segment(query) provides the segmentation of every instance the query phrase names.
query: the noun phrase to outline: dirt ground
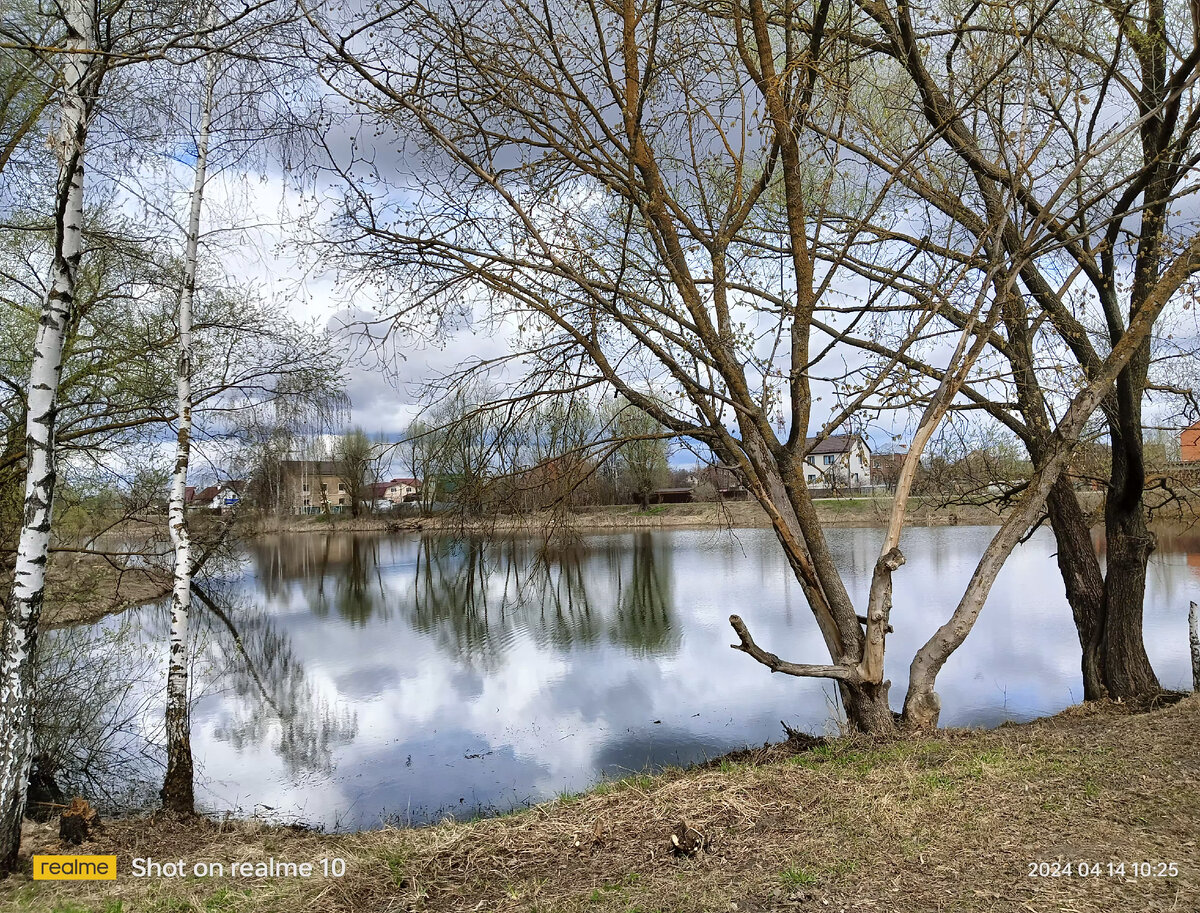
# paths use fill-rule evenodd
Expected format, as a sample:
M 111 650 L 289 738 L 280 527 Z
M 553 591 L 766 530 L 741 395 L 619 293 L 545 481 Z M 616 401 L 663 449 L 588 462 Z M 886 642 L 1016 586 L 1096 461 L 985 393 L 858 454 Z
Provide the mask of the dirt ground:
M 686 911 L 979 911 L 1021 913 L 1200 910 L 1200 697 L 1137 715 L 1118 705 L 1080 707 L 1032 724 L 880 741 L 845 739 L 805 749 L 784 746 L 741 754 L 704 767 L 601 784 L 590 792 L 496 819 L 335 836 L 234 822 L 119 821 L 78 851 L 119 856 L 117 882 L 36 882 L 17 874 L 0 885 L 0 910 L 112 913 L 186 911 L 542 911 L 546 913 Z M 169 861 L 225 863 L 225 877 L 131 877 L 133 856 Z M 315 865 L 312 877 L 230 874 L 232 862 L 265 863 L 270 860 Z M 674 855 L 669 835 L 684 821 L 705 845 L 691 857 Z M 24 852 L 63 852 L 52 832 L 30 831 Z M 344 876 L 323 876 L 321 860 L 344 859 Z

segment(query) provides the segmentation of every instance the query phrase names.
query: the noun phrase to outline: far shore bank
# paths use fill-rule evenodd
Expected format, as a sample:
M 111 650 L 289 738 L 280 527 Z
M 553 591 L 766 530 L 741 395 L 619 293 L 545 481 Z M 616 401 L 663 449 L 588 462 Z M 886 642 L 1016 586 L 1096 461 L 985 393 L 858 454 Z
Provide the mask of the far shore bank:
M 768 514 L 756 502 L 700 502 L 696 503 L 655 505 L 644 511 L 634 505 L 623 505 L 538 511 L 524 514 L 504 514 L 473 518 L 454 513 L 416 514 L 371 514 L 355 518 L 343 515 L 261 517 L 250 520 L 247 529 L 258 534 L 316 532 L 457 532 L 477 534 L 562 531 L 589 532 L 666 529 L 730 529 L 769 528 Z M 884 497 L 824 498 L 814 501 L 820 521 L 827 527 L 886 526 L 892 500 Z M 922 526 L 963 525 L 995 525 L 1003 515 L 991 506 L 933 504 L 920 498 L 911 498 L 907 525 Z
M 461 536 L 565 536 L 662 530 L 708 530 L 769 528 L 768 516 L 756 502 L 699 503 L 656 505 L 643 512 L 634 504 L 470 518 L 448 512 L 431 516 L 380 514 L 359 516 L 260 516 L 247 514 L 236 521 L 237 535 L 246 540 L 280 535 L 339 534 L 392 535 L 435 534 Z M 49 628 L 85 623 L 169 596 L 173 584 L 168 570 L 147 566 L 121 569 L 102 556 L 65 550 L 51 555 L 42 623 Z M 915 527 L 996 526 L 1005 515 L 993 506 L 951 505 L 914 496 L 909 503 L 906 525 Z M 892 501 L 884 496 L 816 500 L 817 514 L 825 527 L 885 527 Z M 1200 535 L 1200 504 L 1185 504 L 1181 510 L 1152 518 L 1151 530 L 1162 539 L 1184 539 Z M 1100 492 L 1084 492 L 1080 497 L 1099 535 L 1103 503 Z M 117 544 L 124 541 L 120 530 L 107 534 Z

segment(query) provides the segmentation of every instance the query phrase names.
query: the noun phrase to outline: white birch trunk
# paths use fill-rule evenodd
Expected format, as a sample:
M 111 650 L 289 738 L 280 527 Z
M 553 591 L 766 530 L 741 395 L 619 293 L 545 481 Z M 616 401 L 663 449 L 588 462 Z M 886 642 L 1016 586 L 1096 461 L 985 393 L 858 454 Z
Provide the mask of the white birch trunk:
M 1194 692 L 1200 692 L 1200 619 L 1198 615 L 1196 602 L 1192 601 L 1189 608 L 1189 635 L 1193 688 Z
M 169 502 L 169 528 L 174 550 L 174 584 L 172 596 L 166 712 L 167 766 L 162 793 L 164 807 L 181 814 L 192 814 L 194 810 L 193 764 L 190 746 L 190 721 L 188 711 L 188 629 L 192 587 L 191 546 L 185 504 L 192 425 L 192 310 L 195 290 L 200 228 L 207 167 L 217 60 L 211 54 L 207 60 L 205 95 L 198 138 L 194 181 L 186 229 L 184 272 L 178 311 L 179 349 L 177 367 L 178 428 L 175 460 Z
M 23 515 L 13 579 L 0 638 L 0 871 L 9 871 L 16 862 L 32 754 L 33 659 L 44 592 L 56 476 L 54 441 L 57 401 L 65 338 L 74 315 L 76 278 L 82 253 L 84 149 L 92 106 L 104 64 L 90 51 L 94 30 L 93 12 L 88 0 L 68 0 L 61 6 L 68 32 L 64 65 L 60 126 L 52 141 L 59 162 L 52 271 L 34 344 L 27 394 L 26 439 L 27 465 Z

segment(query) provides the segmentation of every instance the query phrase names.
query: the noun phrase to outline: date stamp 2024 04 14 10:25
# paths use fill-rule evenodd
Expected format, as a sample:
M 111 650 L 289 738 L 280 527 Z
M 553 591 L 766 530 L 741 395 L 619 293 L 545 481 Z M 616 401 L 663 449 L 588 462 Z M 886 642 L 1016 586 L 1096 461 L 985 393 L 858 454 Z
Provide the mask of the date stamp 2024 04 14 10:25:
M 1179 873 L 1179 864 L 1175 862 L 1125 861 L 1094 862 L 1088 861 L 1059 861 L 1049 862 L 1027 862 L 1029 877 L 1054 878 L 1072 877 L 1087 878 L 1127 878 L 1131 879 L 1176 877 Z

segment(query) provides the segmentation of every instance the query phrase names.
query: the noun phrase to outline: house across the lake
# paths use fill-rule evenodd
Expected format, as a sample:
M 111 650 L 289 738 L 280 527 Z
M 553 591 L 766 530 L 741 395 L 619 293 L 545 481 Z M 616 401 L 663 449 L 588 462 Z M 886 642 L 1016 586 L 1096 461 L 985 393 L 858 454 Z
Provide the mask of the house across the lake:
M 230 480 L 230 481 L 206 487 L 197 491 L 194 486 L 188 486 L 185 492 L 185 503 L 186 507 L 207 509 L 219 511 L 236 507 L 240 503 L 246 484 L 244 480 Z
M 1180 431 L 1180 442 L 1181 448 L 1180 457 L 1182 463 L 1200 462 L 1200 420 Z
M 384 484 L 383 498 L 394 503 L 400 503 L 411 500 L 415 500 L 421 489 L 421 482 L 414 478 L 398 478 Z
M 317 513 L 327 510 L 337 512 L 350 505 L 346 484 L 339 475 L 337 462 L 327 460 L 285 460 L 280 462 L 281 500 L 280 508 L 283 512 L 296 514 Z
M 823 440 L 808 438 L 806 445 L 808 452 L 803 468 L 805 479 L 810 488 L 827 488 L 833 490 L 871 485 L 871 451 L 859 434 L 840 435 L 831 435 Z
M 694 493 L 692 487 L 676 487 L 672 488 L 660 488 L 651 492 L 648 499 L 651 504 L 669 504 L 690 503 L 694 498 Z

